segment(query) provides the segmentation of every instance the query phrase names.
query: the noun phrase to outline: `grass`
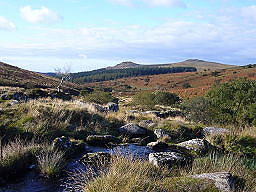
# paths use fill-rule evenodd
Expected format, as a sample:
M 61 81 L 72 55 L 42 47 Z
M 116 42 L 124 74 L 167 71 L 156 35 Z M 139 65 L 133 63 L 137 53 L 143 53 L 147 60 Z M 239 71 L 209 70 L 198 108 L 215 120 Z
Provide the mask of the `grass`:
M 241 185 L 238 185 L 236 191 L 243 192 L 255 192 L 256 188 L 254 184 L 256 181 L 256 177 L 255 179 L 256 170 L 254 166 L 254 170 L 253 167 L 253 163 L 255 165 L 255 160 L 250 162 L 249 163 L 247 158 L 241 158 L 233 154 L 226 154 L 210 153 L 209 155 L 203 158 L 199 158 L 195 160 L 193 164 L 192 169 L 188 171 L 186 170 L 182 174 L 186 175 L 191 174 L 211 173 L 216 172 L 228 172 L 239 179 L 239 184 Z
M 39 145 L 32 142 L 25 142 L 19 139 L 15 139 L 15 140 L 2 147 L 2 156 L 0 160 L 0 182 L 2 178 L 2 180 L 7 180 L 16 177 L 26 171 L 30 165 L 36 162 L 36 160 L 35 155 L 40 148 L 40 146 Z
M 182 192 L 186 191 L 197 192 L 218 192 L 218 191 L 211 182 L 207 182 L 197 179 L 190 179 L 182 177 L 176 177 L 177 174 L 171 172 L 165 168 L 159 168 L 154 166 L 146 161 L 135 159 L 131 157 L 114 156 L 111 161 L 109 168 L 101 170 L 95 174 L 95 171 L 91 170 L 85 173 L 81 172 L 76 175 L 72 176 L 71 180 L 75 181 L 75 185 L 68 187 L 70 191 L 75 190 L 80 190 L 86 192 L 97 192 L 99 191 L 106 192 L 168 192 L 166 191 L 175 192 Z
M 38 168 L 41 174 L 46 177 L 49 178 L 55 178 L 59 177 L 62 172 L 65 165 L 65 163 L 64 152 L 58 151 L 59 150 L 54 150 L 50 148 L 49 148 L 40 152 L 37 157 Z
M 93 167 L 84 172 L 81 171 L 71 175 L 68 187 L 69 191 L 99 192 L 97 191 L 106 192 L 182 192 L 188 191 L 193 192 L 218 192 L 218 190 L 212 182 L 214 181 L 189 178 L 191 175 L 204 173 L 225 172 L 229 172 L 234 176 L 236 189 L 237 192 L 255 192 L 256 190 L 255 186 L 256 178 L 254 177 L 255 173 L 255 167 L 248 166 L 249 164 L 255 166 L 256 162 L 246 162 L 245 159 L 237 157 L 233 155 L 224 155 L 213 153 L 205 157 L 196 159 L 190 169 L 177 169 L 169 170 L 164 167 L 156 167 L 146 161 L 135 159 L 133 157 L 113 156 L 109 166 L 96 171 Z
M 102 115 L 90 113 L 80 104 L 75 102 L 69 101 L 64 101 L 56 99 L 38 99 L 26 103 L 22 103 L 18 105 L 9 107 L 4 107 L 1 111 L 0 122 L 0 126 L 5 127 L 6 131 L 13 130 L 13 134 L 15 135 L 15 129 L 16 131 L 16 136 L 21 133 L 29 133 L 35 136 L 48 138 L 53 139 L 59 136 L 66 135 L 64 136 L 81 137 L 76 139 L 84 138 L 89 134 L 104 134 L 111 133 L 115 132 L 115 128 L 122 124 L 117 120 L 113 119 L 109 121 Z

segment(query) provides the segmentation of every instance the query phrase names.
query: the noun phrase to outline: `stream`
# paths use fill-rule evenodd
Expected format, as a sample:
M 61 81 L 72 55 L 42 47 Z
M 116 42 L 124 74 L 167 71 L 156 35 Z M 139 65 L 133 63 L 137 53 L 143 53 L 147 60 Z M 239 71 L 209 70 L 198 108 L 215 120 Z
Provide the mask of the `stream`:
M 0 188 L 0 192 L 65 192 L 64 182 L 67 178 L 64 177 L 57 181 L 52 181 L 45 179 L 39 175 L 39 174 L 34 171 L 31 171 L 28 173 L 23 177 L 18 180 L 12 183 Z M 129 145 L 123 145 L 109 149 L 101 147 L 91 147 L 91 152 L 107 152 L 112 154 L 117 153 L 126 156 L 132 155 L 137 158 L 147 159 L 149 153 L 153 152 L 152 150 L 144 146 L 142 146 L 131 144 L 127 144 Z M 68 172 L 73 172 L 79 169 L 80 170 L 84 170 L 87 168 L 78 160 L 85 154 L 81 154 L 80 156 L 70 161 L 67 165 L 65 171 Z

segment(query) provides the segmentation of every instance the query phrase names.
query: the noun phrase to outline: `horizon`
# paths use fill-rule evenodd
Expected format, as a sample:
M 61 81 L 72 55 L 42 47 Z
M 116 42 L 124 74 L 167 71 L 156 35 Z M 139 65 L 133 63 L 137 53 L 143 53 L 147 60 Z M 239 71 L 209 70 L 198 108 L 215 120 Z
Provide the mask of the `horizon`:
M 195 58 L 202 60 L 226 64 L 241 65 L 256 63 L 256 2 L 252 0 L 241 1 L 237 0 L 202 0 L 198 1 L 192 0 L 101 0 L 95 1 L 83 0 L 66 0 L 60 1 L 40 0 L 36 1 L 22 0 L 13 3 L 0 0 L 0 61 L 28 70 L 40 72 L 54 72 L 55 68 L 70 67 L 72 72 L 87 71 L 113 66 L 125 61 L 143 64 L 168 63 L 173 63 Z

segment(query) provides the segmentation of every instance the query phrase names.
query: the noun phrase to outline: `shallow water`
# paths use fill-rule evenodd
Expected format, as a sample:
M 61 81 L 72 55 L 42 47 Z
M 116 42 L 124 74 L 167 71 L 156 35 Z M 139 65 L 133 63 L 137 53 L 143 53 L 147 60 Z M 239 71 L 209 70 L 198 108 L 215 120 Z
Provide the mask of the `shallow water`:
M 40 175 L 33 171 L 31 171 L 22 178 L 16 181 L 14 182 L 16 183 L 8 184 L 7 186 L 0 188 L 0 192 L 63 192 L 65 191 L 65 187 L 63 185 L 63 181 L 65 181 L 65 178 L 62 178 L 62 179 L 58 181 L 52 182 L 41 177 L 40 176 Z M 133 155 L 133 156 L 138 158 L 147 159 L 149 153 L 153 152 L 152 150 L 146 147 L 130 144 L 128 145 L 123 145 L 110 149 L 99 147 L 92 147 L 91 150 L 93 152 L 108 152 L 113 154 L 117 153 L 126 156 Z M 81 154 L 81 155 L 67 164 L 66 170 L 67 172 L 71 172 L 76 170 L 79 169 L 85 169 L 85 166 L 81 163 L 79 161 L 80 157 L 84 154 Z

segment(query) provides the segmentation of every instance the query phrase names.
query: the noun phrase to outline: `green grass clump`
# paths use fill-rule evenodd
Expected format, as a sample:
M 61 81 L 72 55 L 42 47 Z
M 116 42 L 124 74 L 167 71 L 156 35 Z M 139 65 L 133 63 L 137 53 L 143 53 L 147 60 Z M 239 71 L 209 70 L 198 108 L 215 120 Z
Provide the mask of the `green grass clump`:
M 73 175 L 72 178 L 74 185 L 69 188 L 75 190 L 79 190 L 87 192 L 96 192 L 100 191 L 105 192 L 182 192 L 186 191 L 195 192 L 218 192 L 218 191 L 212 182 L 200 180 L 182 176 L 175 171 L 172 172 L 164 167 L 160 168 L 153 165 L 146 161 L 140 160 L 136 160 L 131 157 L 113 156 L 109 168 L 103 167 L 105 168 L 96 173 L 92 170 L 85 173 L 79 173 L 79 175 Z
M 50 148 L 45 150 L 41 151 L 37 157 L 38 167 L 39 170 L 42 175 L 48 178 L 56 178 L 60 176 L 62 172 L 65 165 L 64 154 L 64 152 L 58 151 Z
M 32 142 L 25 142 L 19 139 L 17 139 L 13 141 L 4 146 L 2 146 L 2 151 L 0 161 L 0 180 L 8 180 L 16 177 L 22 174 L 27 170 L 30 165 L 36 162 L 36 154 L 39 150 L 40 149 L 39 145 L 36 144 Z

